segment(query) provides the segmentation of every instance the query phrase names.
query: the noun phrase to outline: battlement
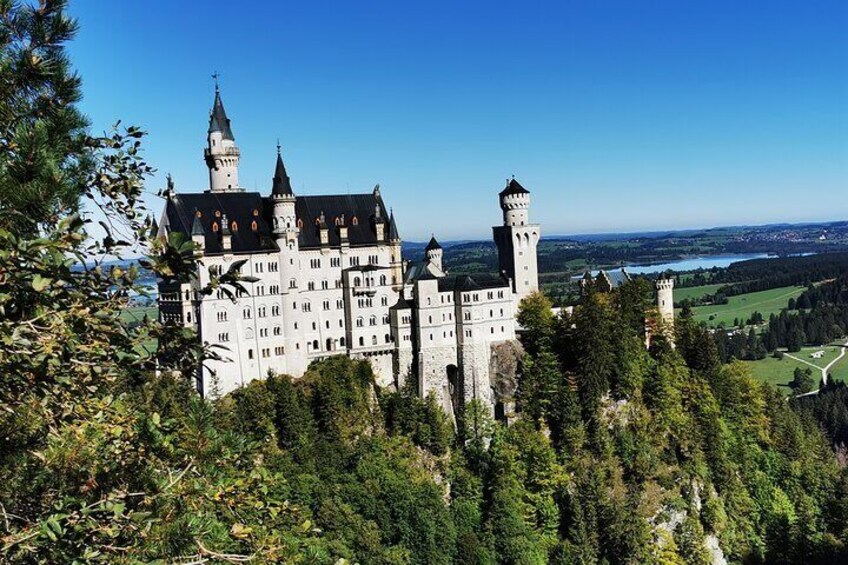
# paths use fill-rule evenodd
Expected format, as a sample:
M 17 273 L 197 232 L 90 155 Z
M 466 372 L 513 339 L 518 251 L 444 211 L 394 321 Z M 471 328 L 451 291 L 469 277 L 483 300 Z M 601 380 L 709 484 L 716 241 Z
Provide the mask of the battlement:
M 672 290 L 674 287 L 674 279 L 656 279 L 655 284 L 657 290 Z

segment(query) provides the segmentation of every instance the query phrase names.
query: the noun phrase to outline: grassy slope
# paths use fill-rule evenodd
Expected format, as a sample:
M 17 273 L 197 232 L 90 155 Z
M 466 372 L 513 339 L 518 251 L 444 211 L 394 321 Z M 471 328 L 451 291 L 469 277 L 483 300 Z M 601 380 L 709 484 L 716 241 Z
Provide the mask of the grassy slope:
M 674 288 L 674 302 L 680 302 L 686 299 L 698 299 L 708 294 L 713 294 L 720 288 L 726 285 L 720 284 L 714 284 L 710 285 L 682 288 Z
M 718 326 L 722 321 L 727 326 L 732 326 L 735 318 L 746 319 L 755 311 L 760 312 L 766 320 L 773 313 L 779 313 L 781 309 L 786 308 L 788 300 L 801 294 L 805 287 L 784 287 L 730 297 L 728 304 L 697 307 L 693 309 L 695 321 L 703 321 L 713 326 Z M 710 285 L 696 288 L 709 288 L 715 285 Z
M 791 389 L 781 385 L 785 385 L 791 381 L 796 367 L 803 369 L 810 368 L 813 372 L 813 380 L 817 386 L 820 379 L 820 372 L 806 364 L 786 356 L 781 360 L 770 356 L 762 360 L 745 362 L 751 370 L 754 377 L 760 380 L 777 386 L 785 394 L 790 394 Z M 819 347 L 805 347 L 799 352 L 791 354 L 818 367 L 823 368 L 838 356 L 840 347 L 833 345 Z M 830 373 L 834 379 L 844 381 L 848 375 L 848 353 L 830 369 Z M 812 359 L 809 354 L 824 349 L 825 355 L 820 359 Z

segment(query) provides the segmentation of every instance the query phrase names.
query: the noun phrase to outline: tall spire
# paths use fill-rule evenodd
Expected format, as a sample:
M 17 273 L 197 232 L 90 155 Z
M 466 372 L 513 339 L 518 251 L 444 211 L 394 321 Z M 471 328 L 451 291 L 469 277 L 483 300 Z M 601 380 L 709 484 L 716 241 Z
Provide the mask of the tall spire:
M 393 209 L 390 213 L 388 237 L 390 241 L 399 241 L 400 239 L 394 216 Z
M 272 195 L 287 196 L 292 196 L 293 194 L 290 179 L 287 174 L 281 155 L 279 141 L 277 147 L 277 155 L 275 171 L 271 193 Z
M 223 139 L 234 141 L 234 136 L 231 128 L 230 121 L 227 117 L 221 98 L 216 74 L 212 76 L 215 78 L 215 96 L 212 110 L 210 116 L 210 121 L 208 133 L 216 132 L 220 132 Z

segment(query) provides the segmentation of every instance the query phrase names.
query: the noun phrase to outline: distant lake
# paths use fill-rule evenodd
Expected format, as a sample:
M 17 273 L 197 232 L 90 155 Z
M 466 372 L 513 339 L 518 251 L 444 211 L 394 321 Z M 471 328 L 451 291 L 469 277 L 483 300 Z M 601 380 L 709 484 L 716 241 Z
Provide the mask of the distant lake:
M 641 275 L 662 272 L 670 270 L 680 272 L 701 269 L 710 269 L 715 267 L 724 268 L 741 261 L 766 258 L 776 256 L 765 253 L 758 254 L 732 254 L 689 258 L 671 262 L 647 265 L 630 265 L 624 266 L 628 273 Z M 607 271 L 613 271 L 621 268 L 621 266 L 604 269 Z M 597 275 L 599 271 L 593 269 L 592 276 Z M 579 279 L 583 275 L 575 275 L 573 279 Z
M 724 268 L 741 261 L 766 258 L 775 256 L 765 253 L 758 254 L 738 254 L 722 255 L 690 258 L 667 263 L 648 265 L 642 265 L 626 266 L 627 271 L 633 274 L 646 274 L 667 271 L 667 270 L 678 271 L 690 271 L 699 269 Z

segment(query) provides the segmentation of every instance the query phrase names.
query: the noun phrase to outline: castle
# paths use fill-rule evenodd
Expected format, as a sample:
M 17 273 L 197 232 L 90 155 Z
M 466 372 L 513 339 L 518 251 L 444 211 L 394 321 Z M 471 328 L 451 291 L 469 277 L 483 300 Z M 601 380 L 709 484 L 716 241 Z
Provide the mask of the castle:
M 491 408 L 497 405 L 493 357 L 495 349 L 516 344 L 516 314 L 519 300 L 538 289 L 537 250 L 541 226 L 529 222 L 530 193 L 513 178 L 498 195 L 504 223 L 492 229 L 499 256 L 500 275 L 448 275 L 443 265 L 443 249 L 433 237 L 420 263 L 408 263 L 401 258 L 401 240 L 394 215 L 386 206 L 379 185 L 366 194 L 295 195 L 278 146 L 273 178 L 268 195 L 244 190 L 238 179 L 240 153 L 217 86 L 203 155 L 209 171 L 209 189 L 202 193 L 177 193 L 169 181 L 159 235 L 178 232 L 195 242 L 201 265 L 192 283 L 159 283 L 160 319 L 195 328 L 201 341 L 225 347 L 224 360 L 209 360 L 198 370 L 197 385 L 202 394 L 225 393 L 272 372 L 301 377 L 313 360 L 340 354 L 370 361 L 379 385 L 401 387 L 412 377 L 421 396 L 433 393 L 446 412 L 453 415 L 470 399 L 478 399 Z M 240 273 L 257 279 L 233 300 L 220 289 L 208 296 L 199 292 L 215 274 L 222 273 L 241 260 Z

